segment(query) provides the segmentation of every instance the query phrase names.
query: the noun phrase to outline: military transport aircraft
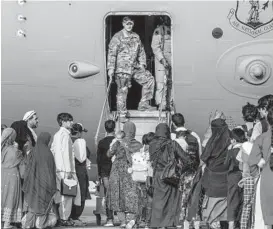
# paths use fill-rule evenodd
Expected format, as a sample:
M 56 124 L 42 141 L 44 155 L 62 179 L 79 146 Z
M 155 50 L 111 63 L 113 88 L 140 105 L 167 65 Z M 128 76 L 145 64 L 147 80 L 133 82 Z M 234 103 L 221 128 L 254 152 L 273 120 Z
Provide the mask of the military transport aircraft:
M 47 131 L 53 134 L 59 129 L 56 119 L 58 112 L 68 112 L 72 114 L 75 121 L 83 123 L 88 132 L 85 137 L 91 151 L 95 156 L 95 141 L 104 136 L 103 123 L 106 118 L 115 113 L 116 107 L 115 103 L 116 87 L 114 82 L 108 87 L 106 65 L 108 45 L 112 36 L 123 27 L 121 23 L 123 17 L 129 15 L 134 19 L 134 31 L 139 34 L 144 46 L 147 57 L 147 69 L 154 73 L 154 57 L 151 47 L 152 34 L 158 24 L 160 16 L 167 15 L 171 21 L 172 57 L 172 100 L 176 110 L 185 116 L 187 127 L 194 130 L 202 136 L 208 124 L 209 113 L 214 109 L 222 110 L 234 125 L 243 122 L 240 108 L 248 102 L 256 104 L 257 98 L 273 92 L 273 0 L 265 1 L 149 1 L 30 1 L 26 0 L 10 1 L 3 0 L 2 5 L 2 112 L 1 122 L 9 126 L 13 121 L 21 119 L 26 111 L 35 110 L 39 117 L 38 132 Z M 128 96 L 128 107 L 135 116 L 138 123 L 147 129 L 150 118 L 158 118 L 161 114 L 136 111 L 141 89 L 134 81 Z M 169 117 L 167 112 L 164 117 Z

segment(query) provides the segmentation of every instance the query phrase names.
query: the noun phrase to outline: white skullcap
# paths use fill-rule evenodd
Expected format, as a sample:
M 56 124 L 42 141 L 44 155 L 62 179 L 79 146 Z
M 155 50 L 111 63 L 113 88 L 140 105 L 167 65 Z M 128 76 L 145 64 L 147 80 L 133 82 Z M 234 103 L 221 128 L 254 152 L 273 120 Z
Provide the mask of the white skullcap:
M 35 114 L 37 113 L 33 110 L 31 111 L 26 112 L 23 118 L 24 121 L 27 121 Z
M 254 144 L 250 142 L 246 142 L 242 144 L 242 148 L 244 152 L 248 155 L 250 155 L 253 145 Z

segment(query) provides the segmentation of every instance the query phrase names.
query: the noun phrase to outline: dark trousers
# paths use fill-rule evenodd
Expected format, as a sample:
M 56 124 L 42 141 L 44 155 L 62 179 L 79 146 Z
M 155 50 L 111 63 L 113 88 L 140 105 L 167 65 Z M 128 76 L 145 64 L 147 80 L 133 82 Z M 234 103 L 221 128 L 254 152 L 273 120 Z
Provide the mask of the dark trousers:
M 81 206 L 78 206 L 74 205 L 73 204 L 71 213 L 70 218 L 72 218 L 74 220 L 78 219 L 81 215 L 84 209 L 85 205 L 85 201 L 82 201 L 81 204 Z
M 102 177 L 103 187 L 104 185 L 104 190 L 105 198 L 107 194 L 107 190 L 109 186 L 109 177 Z M 114 219 L 113 215 L 113 211 L 109 209 L 109 205 L 108 207 L 107 202 L 106 200 L 106 212 L 107 220 L 112 220 Z

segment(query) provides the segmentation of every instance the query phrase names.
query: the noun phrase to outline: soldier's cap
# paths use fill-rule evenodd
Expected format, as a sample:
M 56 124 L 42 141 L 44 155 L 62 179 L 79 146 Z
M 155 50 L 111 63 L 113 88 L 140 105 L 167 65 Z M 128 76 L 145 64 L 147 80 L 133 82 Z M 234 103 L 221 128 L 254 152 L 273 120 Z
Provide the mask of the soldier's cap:
M 130 17 L 126 16 L 125 16 L 122 21 L 122 23 L 125 23 L 126 24 L 130 22 L 133 24 L 134 22 Z
M 80 123 L 76 123 L 72 125 L 72 132 L 76 133 L 83 132 L 88 132 L 88 130 L 84 128 L 82 124 Z

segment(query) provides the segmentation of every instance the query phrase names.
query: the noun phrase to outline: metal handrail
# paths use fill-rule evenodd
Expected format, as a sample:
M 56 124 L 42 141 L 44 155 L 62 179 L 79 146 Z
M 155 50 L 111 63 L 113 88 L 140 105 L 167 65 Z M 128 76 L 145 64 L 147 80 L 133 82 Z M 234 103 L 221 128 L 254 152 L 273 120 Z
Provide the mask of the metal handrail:
M 105 97 L 104 103 L 102 108 L 100 117 L 99 122 L 96 133 L 95 138 L 95 144 L 97 147 L 98 143 L 98 137 L 100 129 L 103 116 L 104 111 L 105 109 L 106 103 L 108 100 L 108 98 L 112 82 L 113 81 L 112 78 L 110 78 L 108 87 L 107 88 L 106 95 L 106 99 Z

